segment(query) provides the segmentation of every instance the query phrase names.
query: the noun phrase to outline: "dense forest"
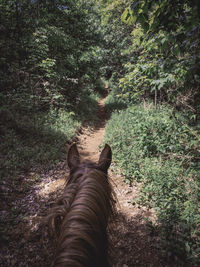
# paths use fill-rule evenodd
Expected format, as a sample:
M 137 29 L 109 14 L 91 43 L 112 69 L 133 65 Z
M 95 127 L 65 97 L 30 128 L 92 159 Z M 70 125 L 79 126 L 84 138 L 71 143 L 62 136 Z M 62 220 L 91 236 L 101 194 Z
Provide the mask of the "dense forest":
M 140 184 L 141 192 L 137 199 L 130 199 L 133 205 L 144 206 L 155 209 L 157 220 L 153 222 L 147 219 L 152 234 L 159 234 L 159 248 L 164 256 L 173 263 L 182 258 L 187 266 L 197 266 L 200 260 L 200 123 L 200 4 L 198 0 L 137 0 L 14 0 L 0 0 L 1 31 L 0 62 L 0 175 L 1 207 L 2 215 L 0 221 L 1 243 L 7 246 L 12 238 L 9 225 L 19 215 L 17 210 L 11 208 L 11 204 L 17 195 L 25 194 L 33 184 L 37 182 L 39 174 L 56 167 L 65 160 L 67 145 L 75 140 L 78 132 L 83 125 L 94 126 L 98 120 L 97 116 L 98 100 L 107 94 L 105 105 L 108 115 L 108 121 L 106 127 L 105 142 L 112 147 L 115 168 L 121 171 L 124 181 L 131 186 L 135 183 Z M 33 171 L 39 173 L 34 181 L 24 181 L 24 177 Z

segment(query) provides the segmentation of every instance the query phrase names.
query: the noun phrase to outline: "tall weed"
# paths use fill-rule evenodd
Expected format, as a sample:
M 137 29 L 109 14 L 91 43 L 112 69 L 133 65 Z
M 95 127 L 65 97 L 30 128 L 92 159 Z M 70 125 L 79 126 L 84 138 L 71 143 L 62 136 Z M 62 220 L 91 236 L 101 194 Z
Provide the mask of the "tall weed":
M 157 227 L 159 227 L 164 250 L 172 257 L 176 255 L 184 255 L 189 261 L 196 262 L 200 261 L 199 252 L 199 245 L 200 239 L 199 234 L 200 217 L 199 212 L 200 190 L 200 178 L 198 170 L 197 157 L 197 142 L 185 123 L 183 118 L 178 113 L 174 117 L 174 111 L 170 108 L 166 106 L 161 106 L 156 109 L 150 104 L 146 105 L 135 105 L 130 107 L 125 110 L 113 113 L 110 120 L 107 125 L 106 131 L 105 142 L 109 143 L 112 147 L 115 162 L 121 168 L 127 182 L 130 183 L 135 179 L 142 183 L 142 187 L 140 197 L 137 203 L 155 208 L 157 216 Z

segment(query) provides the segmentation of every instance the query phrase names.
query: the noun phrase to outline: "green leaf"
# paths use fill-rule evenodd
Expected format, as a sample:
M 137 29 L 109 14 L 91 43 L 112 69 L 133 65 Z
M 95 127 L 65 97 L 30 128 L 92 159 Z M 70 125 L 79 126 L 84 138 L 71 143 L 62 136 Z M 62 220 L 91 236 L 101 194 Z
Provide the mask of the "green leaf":
M 186 252 L 189 253 L 191 249 L 187 241 L 185 244 Z
M 133 15 L 133 11 L 129 8 L 126 8 L 123 13 L 121 17 L 121 20 L 127 24 L 129 25 L 136 22 L 137 18 L 137 17 Z

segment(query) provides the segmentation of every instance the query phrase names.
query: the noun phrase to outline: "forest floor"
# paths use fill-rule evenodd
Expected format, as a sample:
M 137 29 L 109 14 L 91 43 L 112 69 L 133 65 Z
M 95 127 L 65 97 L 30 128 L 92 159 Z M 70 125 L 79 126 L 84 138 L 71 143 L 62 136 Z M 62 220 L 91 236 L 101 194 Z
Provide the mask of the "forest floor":
M 36 171 L 32 170 L 29 174 L 21 177 L 21 182 L 18 186 L 23 188 L 32 181 L 32 186 L 20 193 L 20 189 L 18 190 L 19 194 L 12 199 L 10 204 L 2 203 L 3 207 L 3 218 L 9 234 L 9 240 L 3 237 L 0 247 L 1 251 L 0 256 L 0 265 L 5 267 L 9 266 L 45 266 L 50 266 L 52 261 L 53 253 L 54 249 L 53 242 L 49 240 L 47 232 L 42 226 L 42 222 L 51 205 L 62 193 L 68 174 L 66 161 L 56 166 L 56 168 L 43 174 L 38 175 Z M 113 230 L 114 235 L 113 242 L 114 251 L 113 262 L 113 267 L 152 266 L 168 266 L 163 260 L 157 247 L 158 243 L 158 237 L 152 234 L 148 225 L 146 218 L 154 220 L 155 216 L 153 211 L 133 204 L 139 193 L 139 188 L 136 184 L 131 186 L 125 184 L 120 174 L 115 172 L 112 165 L 109 173 L 118 201 L 118 217 L 116 225 Z M 103 140 L 105 131 L 106 117 L 106 113 L 104 107 L 104 99 L 99 100 L 99 108 L 98 112 L 99 122 L 97 126 L 93 129 L 83 128 L 79 134 L 78 139 L 78 146 L 80 154 L 82 158 L 97 161 L 99 156 L 99 147 Z M 10 210 L 14 213 L 11 224 L 8 214 Z

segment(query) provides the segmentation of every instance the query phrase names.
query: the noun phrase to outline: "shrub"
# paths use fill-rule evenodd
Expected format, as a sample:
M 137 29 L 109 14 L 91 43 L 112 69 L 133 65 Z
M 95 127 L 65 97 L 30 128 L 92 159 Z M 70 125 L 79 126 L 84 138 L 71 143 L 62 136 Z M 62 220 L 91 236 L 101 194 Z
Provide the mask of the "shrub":
M 195 155 L 196 151 L 193 144 L 197 144 L 187 126 L 183 121 L 184 119 L 178 114 L 174 118 L 174 113 L 168 106 L 160 106 L 157 110 L 150 104 L 145 107 L 141 105 L 135 105 L 130 107 L 125 110 L 113 113 L 110 120 L 107 125 L 106 131 L 105 142 L 109 143 L 112 147 L 114 159 L 117 165 L 122 169 L 126 182 L 130 183 L 135 179 L 142 183 L 141 195 L 137 203 L 155 208 L 157 216 L 157 226 L 159 227 L 162 241 L 164 248 L 171 255 L 185 255 L 187 259 L 196 262 L 199 260 L 199 246 L 200 238 L 198 234 L 200 222 L 199 208 L 200 192 L 200 182 Z

